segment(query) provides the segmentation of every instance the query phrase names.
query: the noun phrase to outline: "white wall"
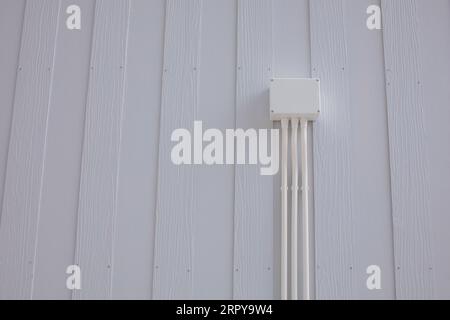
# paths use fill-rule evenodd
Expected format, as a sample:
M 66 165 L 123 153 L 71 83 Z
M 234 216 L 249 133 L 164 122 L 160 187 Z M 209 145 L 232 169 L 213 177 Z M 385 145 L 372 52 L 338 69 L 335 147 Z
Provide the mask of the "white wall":
M 2 0 L 0 15 L 0 114 L 0 280 L 0 298 L 86 299 L 93 298 L 189 298 L 216 299 L 279 298 L 279 177 L 262 177 L 255 166 L 174 166 L 170 160 L 171 130 L 183 127 L 191 128 L 194 120 L 201 120 L 207 128 L 272 128 L 268 113 L 268 81 L 273 77 L 317 77 L 321 79 L 323 108 L 319 121 L 314 125 L 312 157 L 315 258 L 315 295 L 321 299 L 347 298 L 373 299 L 450 298 L 450 254 L 446 247 L 450 222 L 450 125 L 450 60 L 450 0 L 152 0 Z M 78 263 L 82 269 L 82 290 L 73 294 L 66 287 L 66 266 Z M 367 6 L 374 4 L 383 8 L 383 29 L 371 31 L 366 28 Z M 66 9 L 71 3 L 82 7 L 82 30 L 66 30 Z M 382 267 L 382 290 L 368 291 L 366 269 L 370 264 Z

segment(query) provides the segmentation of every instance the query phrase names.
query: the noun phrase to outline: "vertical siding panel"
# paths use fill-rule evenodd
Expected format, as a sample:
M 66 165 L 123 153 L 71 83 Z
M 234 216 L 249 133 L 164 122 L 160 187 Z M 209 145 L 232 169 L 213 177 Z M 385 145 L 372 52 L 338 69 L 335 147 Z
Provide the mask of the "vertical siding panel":
M 310 77 L 310 41 L 309 0 L 275 0 L 273 3 L 273 69 L 274 77 L 301 77 L 306 78 Z M 279 197 L 279 190 L 276 190 L 276 196 Z
M 58 23 L 60 2 L 55 0 L 27 1 L 22 38 L 22 44 L 19 62 L 19 72 L 17 78 L 13 118 L 11 128 L 11 137 L 8 156 L 6 177 L 0 231 L 0 298 L 19 298 L 26 299 L 31 298 L 33 285 L 37 231 L 39 220 L 42 179 L 46 146 L 47 126 L 53 75 L 54 54 Z
M 425 103 L 424 98 L 422 60 L 418 23 L 418 2 L 414 0 L 402 0 L 388 1 L 382 0 L 384 28 L 384 41 L 385 55 L 391 166 L 391 174 L 394 233 L 394 248 L 396 268 L 396 285 L 397 299 L 420 299 L 433 297 L 433 282 L 432 259 L 430 237 L 430 192 L 429 169 L 426 148 Z
M 449 124 L 450 114 L 450 92 L 449 88 L 450 78 L 450 0 L 436 0 L 432 2 L 425 0 L 419 0 L 418 5 L 419 34 L 422 48 L 423 74 L 421 78 L 424 90 L 425 125 L 427 129 L 426 141 L 429 165 L 430 187 L 430 213 L 432 232 L 431 237 L 432 241 L 435 299 L 450 299 L 450 251 L 445 244 L 450 243 L 450 235 L 449 231 L 450 221 L 450 164 L 450 128 Z
M 274 297 L 273 282 L 274 277 L 273 269 L 273 178 L 260 175 L 259 166 L 245 165 L 237 165 L 235 175 L 234 267 L 234 299 L 269 299 Z M 273 128 L 269 116 L 269 82 L 272 75 L 271 67 L 272 59 L 272 0 L 238 0 L 238 36 L 237 59 L 238 67 L 236 101 L 236 127 L 245 129 L 252 128 L 258 129 Z
M 354 227 L 355 285 L 355 296 L 359 299 L 393 299 L 395 295 L 391 199 L 390 184 L 389 149 L 385 83 L 382 30 L 369 30 L 365 22 L 368 17 L 366 10 L 371 5 L 380 5 L 380 0 L 344 0 L 345 7 L 344 11 L 348 50 L 350 93 L 350 98 L 352 121 L 352 130 L 350 138 L 352 142 L 352 157 L 354 213 L 352 223 Z M 366 281 L 368 276 L 366 272 L 367 267 L 373 265 L 379 265 L 382 271 L 382 290 L 367 290 Z
M 16 78 L 20 51 L 20 47 L 25 6 L 25 0 L 7 0 L 2 3 L 8 10 L 0 10 L 0 43 L 2 43 L 2 49 L 0 52 L 0 70 L 3 70 L 0 74 L 0 168 L 0 224 L 1 222 L 1 212 L 3 197 L 3 190 L 5 182 L 8 151 L 12 117 L 13 112 L 14 98 L 16 83 Z
M 119 181 L 117 228 L 114 250 L 115 261 L 113 271 L 113 299 L 151 299 L 153 269 L 154 226 L 156 199 L 158 156 L 159 123 L 161 102 L 161 79 L 163 59 L 165 0 L 132 0 L 131 6 L 126 88 L 125 96 Z
M 161 115 L 160 130 L 158 187 L 155 238 L 153 292 L 153 299 L 187 299 L 192 298 L 193 277 L 192 268 L 193 247 L 192 222 L 194 210 L 194 189 L 196 184 L 194 180 L 194 166 L 190 165 L 176 166 L 171 162 L 171 151 L 172 147 L 171 136 L 173 131 L 180 128 L 185 128 L 191 130 L 197 115 L 198 101 L 198 73 L 201 15 L 202 0 L 168 0 L 166 4 L 166 21 Z
M 195 168 L 197 209 L 194 214 L 193 225 L 194 265 L 193 274 L 194 282 L 193 299 L 232 299 L 233 253 L 234 192 L 234 166 L 217 165 L 211 166 L 204 165 Z M 223 130 L 235 127 L 236 74 L 237 0 L 208 0 L 203 3 L 201 50 L 201 62 L 199 76 L 199 106 L 197 119 L 203 121 L 204 129 L 215 128 Z
M 82 290 L 75 291 L 73 298 L 80 299 L 111 298 L 113 255 L 114 222 L 117 210 L 117 186 L 121 137 L 125 73 L 128 31 L 129 7 L 129 1 L 119 0 L 97 0 L 96 4 L 90 75 L 86 113 L 81 175 L 75 262 L 79 265 L 82 271 Z
M 66 267 L 73 264 L 76 238 L 76 221 L 78 206 L 79 185 L 81 162 L 81 156 L 88 82 L 94 8 L 94 2 L 90 0 L 62 0 L 60 10 L 60 21 L 58 27 L 58 39 L 56 47 L 55 66 L 50 112 L 48 123 L 48 132 L 46 156 L 43 180 L 41 207 L 36 257 L 35 278 L 33 299 L 70 299 L 71 293 L 66 286 Z M 73 4 L 79 5 L 82 11 L 82 23 L 81 30 L 68 30 L 66 26 L 66 20 L 69 15 L 66 12 L 67 7 Z
M 316 0 L 310 1 L 311 37 L 311 60 L 313 77 L 321 78 L 322 102 L 322 111 L 319 119 L 314 126 L 314 184 L 316 236 L 316 293 L 318 299 L 346 299 L 354 297 L 354 289 L 353 276 L 354 270 L 352 216 L 353 211 L 352 192 L 351 131 L 351 115 L 349 93 L 349 79 L 348 62 L 344 24 L 343 0 Z

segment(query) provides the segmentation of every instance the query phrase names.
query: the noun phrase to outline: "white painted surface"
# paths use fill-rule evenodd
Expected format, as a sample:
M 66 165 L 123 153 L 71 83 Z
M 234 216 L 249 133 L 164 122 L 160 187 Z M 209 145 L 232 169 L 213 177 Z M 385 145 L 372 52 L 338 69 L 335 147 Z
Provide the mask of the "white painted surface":
M 59 2 L 54 0 L 48 0 L 39 2 L 28 1 L 26 6 L 23 26 L 21 52 L 19 56 L 12 121 L 10 128 L 10 136 L 4 187 L 0 232 L 0 298 L 7 299 L 32 299 L 35 267 L 36 247 L 38 239 L 38 229 L 41 206 L 41 199 L 47 135 L 47 131 L 51 92 L 53 87 L 54 64 L 55 50 L 57 39 L 57 29 L 59 18 Z
M 202 1 L 198 0 L 179 1 L 175 0 L 168 0 L 166 10 L 165 38 L 160 127 L 159 156 L 159 168 L 156 213 L 155 246 L 154 256 L 153 299 L 192 299 L 193 293 L 193 216 L 196 209 L 195 196 L 195 178 L 193 166 L 176 166 L 171 159 L 171 137 L 173 130 L 180 128 L 191 129 L 197 116 L 198 95 L 199 56 Z
M 117 200 L 122 132 L 125 82 L 126 77 L 130 5 L 129 1 L 117 0 L 101 0 L 96 1 L 92 51 L 90 66 L 89 84 L 86 105 L 86 115 L 81 167 L 81 173 L 77 222 L 75 262 L 82 270 L 83 289 L 73 292 L 73 299 L 99 299 L 112 297 L 112 273 L 114 268 L 115 256 L 114 236 L 116 229 L 116 219 L 118 208 Z M 109 31 L 115 36 L 110 38 L 103 35 Z
M 273 295 L 273 257 L 275 248 L 273 246 L 273 182 L 271 177 L 261 176 L 258 166 L 241 166 L 237 165 L 235 173 L 234 251 L 234 299 L 270 299 Z M 272 124 L 268 115 L 269 103 L 269 83 L 272 76 L 272 18 L 271 14 L 272 0 L 251 0 L 245 1 L 239 0 L 238 5 L 238 19 L 236 101 L 236 128 L 271 128 Z
M 349 66 L 342 0 L 334 1 L 319 0 L 310 2 L 311 22 L 311 67 L 313 76 L 321 80 L 321 116 L 314 125 L 314 179 L 316 256 L 316 281 L 317 299 L 334 299 L 338 298 L 349 299 L 354 298 L 354 273 L 355 254 L 353 248 L 355 243 L 353 219 L 354 215 L 354 196 L 352 191 L 353 175 L 353 159 L 351 153 L 352 122 L 351 117 L 349 80 L 350 82 Z
M 65 30 L 67 0 L 23 1 L 4 0 L 1 5 L 0 40 L 4 49 L 0 54 L 0 199 L 0 297 L 69 299 L 73 294 L 65 289 L 66 263 L 82 263 L 85 267 L 83 292 L 75 294 L 75 298 L 280 298 L 280 176 L 261 177 L 256 167 L 230 166 L 173 167 L 170 161 L 172 129 L 192 126 L 194 120 L 202 120 L 207 128 L 270 128 L 268 91 L 270 78 L 321 78 L 323 110 L 319 119 L 308 132 L 315 147 L 309 151 L 313 192 L 309 199 L 316 252 L 309 255 L 316 265 L 310 271 L 314 280 L 313 297 L 374 299 L 450 297 L 450 255 L 445 244 L 449 242 L 450 182 L 449 115 L 450 91 L 450 4 L 448 0 L 309 0 L 131 0 L 127 19 L 128 1 L 74 0 L 82 9 L 82 31 Z M 383 30 L 368 31 L 366 24 L 368 5 L 383 5 Z M 367 266 L 380 265 L 382 272 L 382 290 L 366 290 Z M 302 286 L 303 267 L 299 263 L 298 286 Z M 126 76 L 119 70 L 122 61 Z

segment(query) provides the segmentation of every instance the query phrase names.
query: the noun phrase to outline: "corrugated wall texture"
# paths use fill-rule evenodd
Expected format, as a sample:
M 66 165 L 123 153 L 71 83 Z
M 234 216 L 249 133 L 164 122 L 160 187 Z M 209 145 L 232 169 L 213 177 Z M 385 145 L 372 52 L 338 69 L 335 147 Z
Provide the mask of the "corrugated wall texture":
M 31 0 L 1 0 L 0 5 L 0 282 L 0 298 L 47 299 L 279 299 L 280 248 L 280 177 L 260 176 L 257 166 L 175 166 L 170 159 L 172 130 L 180 128 L 193 129 L 194 120 L 202 120 L 204 128 L 280 128 L 268 120 L 268 83 L 272 77 L 317 77 L 322 80 L 322 114 L 312 129 L 311 170 L 314 177 L 311 207 L 313 211 L 315 296 L 319 299 L 371 299 L 450 298 L 450 233 L 450 57 L 450 0 Z M 82 269 L 82 290 L 72 292 L 66 288 L 66 267 L 77 263 Z M 382 290 L 368 290 L 366 268 L 378 264 L 382 270 Z M 81 7 L 82 30 L 67 30 L 67 7 L 74 4 Z M 382 7 L 382 30 L 368 30 L 366 23 L 370 4 Z

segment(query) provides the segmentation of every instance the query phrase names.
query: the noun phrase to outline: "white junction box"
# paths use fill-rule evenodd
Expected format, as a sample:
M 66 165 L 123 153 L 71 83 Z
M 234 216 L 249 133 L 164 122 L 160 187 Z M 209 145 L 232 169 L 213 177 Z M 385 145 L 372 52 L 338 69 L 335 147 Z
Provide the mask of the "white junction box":
M 270 91 L 270 112 L 272 121 L 277 121 L 283 119 L 300 118 L 312 121 L 316 120 L 320 113 L 320 83 L 319 79 L 291 78 L 275 78 L 271 80 Z

